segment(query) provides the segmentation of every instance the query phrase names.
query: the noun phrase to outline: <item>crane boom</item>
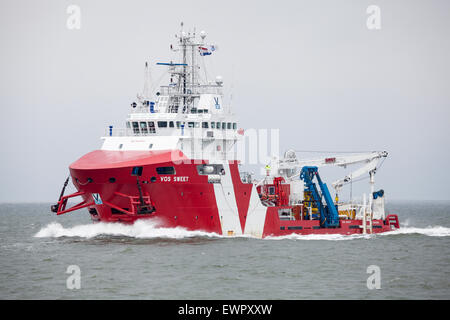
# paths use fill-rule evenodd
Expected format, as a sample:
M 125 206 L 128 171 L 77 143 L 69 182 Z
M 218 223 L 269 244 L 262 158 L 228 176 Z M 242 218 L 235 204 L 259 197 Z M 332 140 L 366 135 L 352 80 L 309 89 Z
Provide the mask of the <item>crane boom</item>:
M 330 155 L 324 157 L 313 159 L 298 159 L 294 150 L 289 150 L 284 154 L 284 158 L 280 159 L 276 157 L 272 158 L 270 165 L 266 165 L 267 176 L 260 181 L 256 183 L 256 186 L 263 184 L 268 178 L 283 177 L 287 183 L 293 183 L 301 174 L 303 167 L 314 167 L 335 166 L 346 167 L 350 165 L 362 164 L 362 166 L 343 178 L 332 183 L 333 188 L 336 190 L 336 201 L 338 201 L 338 194 L 342 186 L 367 173 L 370 175 L 371 194 L 373 192 L 374 184 L 374 176 L 377 166 L 382 158 L 386 158 L 389 152 L 383 151 L 375 151 L 366 153 Z
M 374 158 L 376 159 L 373 159 L 365 165 L 363 167 L 359 168 L 343 178 L 336 181 L 332 183 L 333 189 L 334 187 L 337 191 L 338 190 L 345 184 L 349 183 L 353 180 L 354 180 L 367 173 L 373 172 L 375 171 L 380 160 L 379 158 Z
M 345 167 L 348 165 L 352 165 L 360 163 L 371 163 L 376 160 L 377 164 L 381 158 L 387 157 L 388 153 L 385 151 L 375 151 L 368 153 L 363 153 L 347 155 L 334 155 L 313 159 L 298 159 L 294 156 L 286 157 L 282 160 L 274 159 L 271 164 L 271 168 L 276 170 L 275 174 L 279 174 L 285 171 L 293 170 L 298 171 L 294 174 L 287 177 L 287 179 L 291 180 L 299 176 L 300 174 L 299 170 L 305 166 L 314 166 L 318 167 L 331 166 L 338 166 Z

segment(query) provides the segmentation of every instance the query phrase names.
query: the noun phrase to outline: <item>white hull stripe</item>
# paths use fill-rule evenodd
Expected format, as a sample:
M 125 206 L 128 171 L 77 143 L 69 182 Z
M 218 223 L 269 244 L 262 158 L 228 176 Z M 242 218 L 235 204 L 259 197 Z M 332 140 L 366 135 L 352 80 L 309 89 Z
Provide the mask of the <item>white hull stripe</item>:
M 244 233 L 245 234 L 260 238 L 262 237 L 266 218 L 267 208 L 262 205 L 255 186 L 252 186 L 251 196 L 245 224 Z
M 214 183 L 214 191 L 221 224 L 222 234 L 225 235 L 242 235 L 242 230 L 239 217 L 233 183 L 231 177 L 231 170 L 230 166 L 228 162 L 222 162 L 223 165 L 226 171 L 225 175 L 221 176 L 221 183 Z

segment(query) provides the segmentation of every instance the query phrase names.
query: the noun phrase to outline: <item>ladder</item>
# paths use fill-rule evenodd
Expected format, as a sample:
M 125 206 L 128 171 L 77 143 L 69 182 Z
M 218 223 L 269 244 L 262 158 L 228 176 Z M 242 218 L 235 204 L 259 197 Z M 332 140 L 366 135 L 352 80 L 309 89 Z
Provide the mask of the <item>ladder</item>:
M 364 208 L 362 223 L 363 234 L 368 234 L 366 233 L 372 234 L 372 225 L 373 227 L 372 220 L 372 212 L 369 210 L 365 210 Z

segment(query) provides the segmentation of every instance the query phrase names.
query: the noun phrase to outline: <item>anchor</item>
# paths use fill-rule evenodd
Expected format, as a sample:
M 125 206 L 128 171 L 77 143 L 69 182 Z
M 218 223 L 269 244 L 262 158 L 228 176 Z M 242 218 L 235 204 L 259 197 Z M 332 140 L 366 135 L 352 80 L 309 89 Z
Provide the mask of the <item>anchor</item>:
M 148 214 L 154 212 L 155 210 L 154 206 L 150 204 L 146 204 L 143 197 L 142 189 L 139 178 L 142 174 L 142 167 L 133 167 L 132 172 L 132 176 L 136 176 L 137 182 L 137 186 L 139 193 L 139 200 L 140 204 L 137 205 L 137 213 L 140 214 Z
M 65 190 L 66 186 L 67 187 L 69 180 L 69 176 L 68 176 L 63 185 L 63 187 L 60 194 L 58 201 L 58 203 L 54 205 L 51 205 L 51 211 L 55 213 L 59 212 L 58 211 L 59 204 L 64 194 Z

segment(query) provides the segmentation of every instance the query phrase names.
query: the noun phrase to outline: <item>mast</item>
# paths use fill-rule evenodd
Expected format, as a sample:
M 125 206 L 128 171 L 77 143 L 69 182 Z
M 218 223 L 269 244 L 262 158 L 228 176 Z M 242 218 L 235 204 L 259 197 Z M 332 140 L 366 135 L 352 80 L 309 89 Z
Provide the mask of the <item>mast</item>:
M 158 62 L 157 65 L 165 65 L 169 67 L 169 72 L 171 76 L 169 86 L 161 86 L 169 97 L 169 112 L 186 113 L 190 113 L 190 110 L 198 99 L 201 94 L 215 92 L 219 93 L 219 90 L 213 89 L 220 87 L 222 82 L 217 79 L 216 85 L 206 82 L 204 85 L 201 78 L 197 76 L 197 72 L 200 68 L 196 54 L 205 55 L 210 55 L 209 49 L 204 47 L 204 41 L 207 34 L 202 30 L 199 35 L 201 39 L 196 39 L 196 30 L 194 27 L 193 32 L 188 32 L 184 30 L 184 23 L 181 21 L 181 27 L 178 34 L 174 35 L 178 43 L 178 48 L 174 50 L 172 45 L 170 46 L 171 50 L 178 52 L 180 61 L 178 62 Z M 173 77 L 176 77 L 177 83 L 172 82 Z
M 193 43 L 191 47 L 192 51 L 192 56 L 191 81 L 191 86 L 193 87 L 195 84 L 195 70 L 196 66 L 195 59 L 195 51 L 194 47 L 198 44 Z M 193 37 L 195 41 L 196 34 L 195 27 L 194 29 L 193 36 Z
M 142 95 L 144 99 L 149 99 L 150 94 L 149 91 L 149 73 L 148 62 L 145 62 L 144 77 L 144 86 L 143 90 Z
M 181 22 L 181 38 L 183 57 L 183 109 L 187 108 L 186 107 L 186 62 L 186 38 L 185 34 L 183 30 L 183 22 Z

